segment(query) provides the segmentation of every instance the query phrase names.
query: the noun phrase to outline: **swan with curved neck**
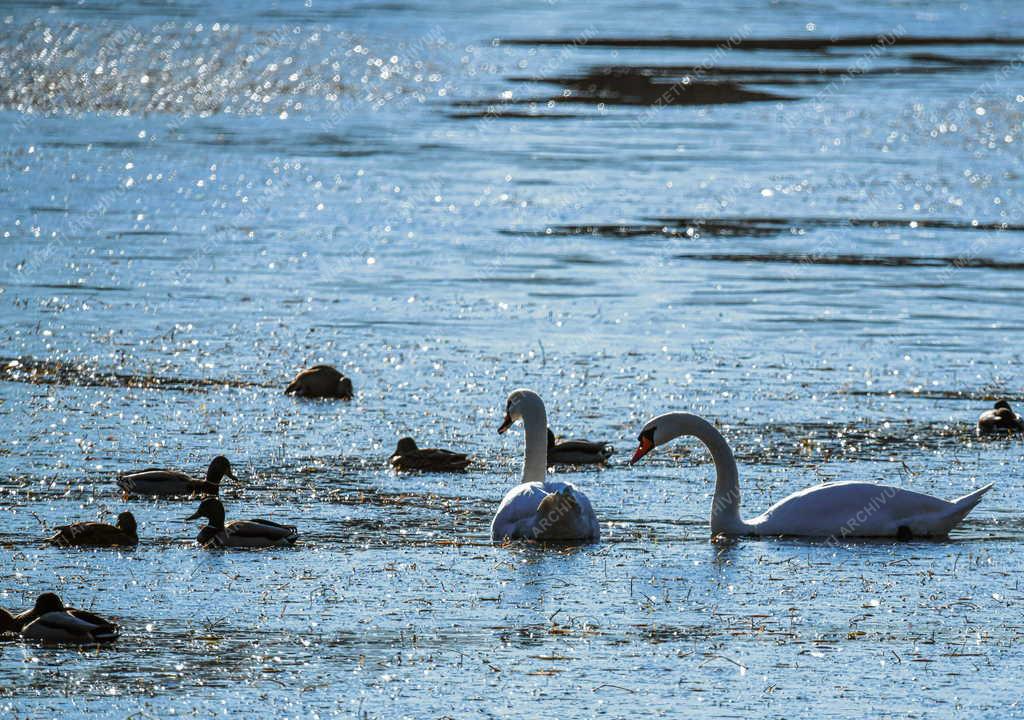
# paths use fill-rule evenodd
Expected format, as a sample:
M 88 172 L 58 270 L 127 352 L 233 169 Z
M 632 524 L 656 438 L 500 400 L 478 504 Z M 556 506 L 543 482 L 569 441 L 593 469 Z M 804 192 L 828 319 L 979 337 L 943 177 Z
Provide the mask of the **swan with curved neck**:
M 529 389 L 517 389 L 508 396 L 504 421 L 497 432 L 504 433 L 517 421 L 522 421 L 525 437 L 525 451 L 521 484 L 506 493 L 491 524 L 492 540 L 523 539 L 542 541 L 597 541 L 600 537 L 599 525 L 589 499 L 571 484 L 547 479 L 547 421 L 545 405 L 539 395 Z
M 892 486 L 861 482 L 827 483 L 798 491 L 775 504 L 762 514 L 748 521 L 740 515 L 741 499 L 738 472 L 733 454 L 726 440 L 712 424 L 699 416 L 687 413 L 669 413 L 649 420 L 639 434 L 639 445 L 630 463 L 635 463 L 656 447 L 682 436 L 694 436 L 707 447 L 715 463 L 716 481 L 710 519 L 712 535 L 743 536 L 794 536 L 842 538 L 853 537 L 944 537 L 975 507 L 992 484 L 952 501 Z

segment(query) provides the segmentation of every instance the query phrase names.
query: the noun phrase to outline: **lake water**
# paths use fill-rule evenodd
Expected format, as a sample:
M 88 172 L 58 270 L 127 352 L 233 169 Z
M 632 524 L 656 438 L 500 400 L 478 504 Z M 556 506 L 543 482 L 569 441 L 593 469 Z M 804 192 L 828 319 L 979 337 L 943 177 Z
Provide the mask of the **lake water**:
M 14 717 L 230 715 L 254 709 L 280 717 L 633 717 L 638 713 L 718 717 L 1024 717 L 1021 440 L 978 441 L 972 424 L 997 396 L 1019 397 L 1024 293 L 1024 167 L 1024 7 L 1006 3 L 601 3 L 257 2 L 155 4 L 14 0 L 0 9 L 0 430 L 1 606 L 21 610 L 45 589 L 121 622 L 122 640 L 98 651 L 0 644 L 0 711 Z M 748 516 L 795 490 L 828 479 L 882 480 L 951 499 L 992 480 L 997 486 L 946 542 L 828 544 L 789 540 L 708 541 L 713 469 L 699 445 L 680 441 L 631 469 L 626 462 L 645 419 L 668 410 L 694 410 L 718 422 L 737 453 Z M 604 536 L 600 545 L 572 549 L 489 544 L 488 522 L 502 494 L 519 480 L 522 430 L 496 435 L 508 391 L 522 385 L 542 393 L 556 433 L 611 440 L 618 450 L 609 468 L 570 475 L 595 503 Z M 220 553 L 195 549 L 194 502 L 123 500 L 113 482 L 118 471 L 158 464 L 200 471 L 219 452 L 231 458 L 242 482 L 224 486 L 229 518 L 264 516 L 301 526 L 295 549 Z M 139 518 L 142 543 L 135 551 L 64 551 L 40 546 L 52 526 L 114 515 L 127 508 Z M 385 460 L 402 434 L 476 456 L 467 475 L 393 475 Z M 355 379 L 352 403 L 298 402 L 280 392 L 298 368 L 328 361 Z

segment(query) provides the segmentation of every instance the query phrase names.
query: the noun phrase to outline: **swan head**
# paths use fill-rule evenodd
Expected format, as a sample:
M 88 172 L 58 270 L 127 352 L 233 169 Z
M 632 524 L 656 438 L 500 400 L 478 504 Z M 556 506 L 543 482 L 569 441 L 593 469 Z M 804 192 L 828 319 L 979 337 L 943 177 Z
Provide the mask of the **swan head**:
M 673 439 L 679 434 L 672 431 L 669 415 L 662 415 L 648 421 L 641 430 L 638 436 L 638 447 L 630 461 L 631 466 L 637 462 L 655 448 Z
M 539 406 L 543 408 L 543 402 L 539 395 L 532 390 L 520 388 L 514 391 L 507 397 L 504 421 L 498 429 L 498 434 L 503 434 L 517 421 L 522 420 L 525 412 L 530 408 Z

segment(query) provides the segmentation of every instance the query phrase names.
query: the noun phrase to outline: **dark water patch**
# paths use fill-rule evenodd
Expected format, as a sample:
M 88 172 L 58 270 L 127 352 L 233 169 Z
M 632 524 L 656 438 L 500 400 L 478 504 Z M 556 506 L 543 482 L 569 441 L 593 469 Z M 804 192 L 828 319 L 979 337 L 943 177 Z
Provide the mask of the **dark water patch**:
M 488 101 L 488 109 L 479 111 L 454 112 L 447 115 L 450 119 L 462 120 L 500 118 L 507 119 L 543 120 L 558 119 L 570 119 L 580 117 L 579 115 L 561 112 L 555 113 L 537 113 L 514 110 L 509 110 L 497 105 L 493 106 L 489 104 L 503 101 Z M 546 100 L 541 100 L 537 102 L 546 102 Z
M 772 93 L 748 89 L 739 83 L 727 80 L 712 82 L 692 80 L 683 83 L 680 78 L 663 79 L 646 73 L 641 69 L 622 67 L 609 68 L 598 68 L 578 77 L 546 78 L 544 83 L 557 84 L 568 90 L 570 94 L 561 96 L 561 101 L 591 104 L 630 105 L 714 105 L 764 101 L 788 100 L 793 98 Z M 557 102 L 560 98 L 556 96 L 552 100 Z
M 610 106 L 669 106 L 718 105 L 768 101 L 779 101 L 796 99 L 774 93 L 750 89 L 740 83 L 726 79 L 707 81 L 676 77 L 664 77 L 648 72 L 643 68 L 621 67 L 594 68 L 583 75 L 539 78 L 533 82 L 559 85 L 563 90 L 556 95 L 515 99 L 497 99 L 462 101 L 455 103 L 456 107 L 487 107 L 487 114 L 497 118 L 509 116 L 509 108 L 528 106 L 558 107 L 563 104 L 576 104 Z
M 743 94 L 717 101 L 711 97 L 706 103 L 696 99 L 708 91 L 703 85 L 734 92 L 740 84 L 749 83 L 778 86 L 811 85 L 853 76 L 849 67 L 838 65 L 829 67 L 736 65 L 703 67 L 688 65 L 608 65 L 592 67 L 582 75 L 566 76 L 512 76 L 505 79 L 511 83 L 530 83 L 556 85 L 598 95 L 647 98 L 647 102 L 636 102 L 628 104 L 651 104 L 659 99 L 684 104 L 718 104 L 743 101 Z M 994 59 L 966 59 L 959 62 L 957 58 L 935 54 L 910 55 L 900 56 L 906 63 L 858 69 L 854 76 L 861 77 L 961 72 L 997 65 L 1004 61 Z M 695 98 L 688 101 L 686 95 L 677 99 L 664 95 L 665 89 L 677 86 L 679 94 L 695 92 Z M 780 97 L 770 97 L 765 99 L 793 99 Z
M 181 232 L 173 230 L 140 229 L 115 231 L 110 234 L 110 237 L 120 238 L 135 237 L 166 237 L 181 236 L 185 234 Z
M 720 254 L 685 253 L 672 255 L 675 259 L 717 262 L 816 265 L 866 266 L 877 267 L 909 267 L 930 268 L 947 267 L 961 269 L 977 269 L 1020 270 L 1024 269 L 1024 262 L 1002 261 L 989 258 L 963 257 L 876 256 L 846 254 L 828 255 L 789 253 L 779 253 L 761 254 L 752 253 Z
M 307 134 L 291 135 L 284 138 L 279 134 L 242 133 L 223 127 L 206 127 L 180 138 L 189 144 L 198 146 L 256 150 L 290 156 L 330 158 L 369 157 L 380 154 L 384 151 L 379 145 L 379 139 L 370 138 L 344 137 L 336 134 L 319 132 Z
M 939 46 L 962 47 L 987 46 L 1024 46 L 1024 37 L 990 35 L 986 36 L 898 36 L 894 34 L 876 35 L 852 35 L 829 38 L 819 37 L 784 38 L 674 37 L 647 38 L 606 36 L 589 38 L 582 44 L 578 38 L 552 37 L 547 38 L 533 37 L 499 39 L 500 44 L 547 46 L 625 48 L 663 48 L 756 50 L 824 52 L 832 48 L 852 48 L 871 47 L 882 44 L 906 47 L 926 47 Z
M 32 287 L 60 290 L 84 290 L 100 292 L 129 292 L 129 289 L 115 286 L 91 285 L 83 283 L 32 283 L 25 286 Z
M 234 379 L 180 378 L 152 375 L 142 375 L 105 370 L 82 363 L 47 360 L 29 357 L 7 358 L 0 357 L 0 381 L 17 382 L 40 385 L 65 385 L 81 387 L 120 387 L 150 389 L 169 389 L 195 392 L 210 388 L 227 388 L 277 387 L 273 385 Z
M 967 400 L 990 404 L 996 400 L 1009 398 L 1013 403 L 1017 402 L 1010 393 L 993 394 L 985 391 L 955 390 L 949 389 L 927 389 L 923 388 L 900 388 L 884 390 L 876 390 L 844 388 L 837 391 L 839 394 L 869 397 L 910 398 L 930 400 Z M 978 409 L 978 413 L 989 408 L 983 407 Z
M 787 233 L 798 234 L 808 230 L 827 228 L 865 227 L 881 229 L 890 228 L 908 230 L 937 229 L 967 232 L 1024 232 L 1024 224 L 992 221 L 963 221 L 948 219 L 850 218 L 811 217 L 795 218 L 773 217 L 692 217 L 657 217 L 643 218 L 646 222 L 631 224 L 577 224 L 557 225 L 537 231 L 503 230 L 503 234 L 524 236 L 569 236 L 590 235 L 622 238 L 652 236 L 698 238 L 702 236 L 721 237 L 772 237 Z
M 931 63 L 935 63 L 966 68 L 992 67 L 1006 61 L 994 58 L 982 58 L 964 57 L 947 54 L 923 52 L 917 53 L 908 53 L 905 57 L 916 62 Z

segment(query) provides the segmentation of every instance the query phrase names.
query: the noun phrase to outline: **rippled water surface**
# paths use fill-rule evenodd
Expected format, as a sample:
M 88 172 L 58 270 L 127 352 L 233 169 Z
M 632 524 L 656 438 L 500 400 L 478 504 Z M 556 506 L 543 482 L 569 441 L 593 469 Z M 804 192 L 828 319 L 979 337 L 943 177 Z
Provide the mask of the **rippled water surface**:
M 643 3 L 286 3 L 14 2 L 0 8 L 0 542 L 5 560 L 0 605 L 20 611 L 45 589 L 121 622 L 122 640 L 100 651 L 0 644 L 0 711 L 13 717 L 231 715 L 255 709 L 280 717 L 602 716 L 815 717 L 1024 717 L 1021 439 L 978 440 L 972 423 L 998 397 L 1020 398 L 1024 275 L 1022 188 L 1024 10 L 1012 3 Z M 834 479 L 885 481 L 952 499 L 989 481 L 997 485 L 947 542 L 828 544 L 793 540 L 708 541 L 713 467 L 697 444 L 681 441 L 628 468 L 637 430 L 650 415 L 691 409 L 717 421 L 737 453 L 748 515 L 803 486 Z M 610 440 L 618 451 L 607 469 L 572 472 L 602 520 L 603 542 L 579 549 L 490 544 L 487 525 L 500 497 L 520 476 L 522 430 L 496 435 L 507 392 L 523 385 L 543 394 L 555 432 Z M 300 525 L 302 541 L 290 550 L 209 553 L 194 548 L 193 502 L 124 500 L 112 481 L 119 471 L 157 464 L 200 471 L 219 452 L 233 460 L 241 482 L 224 486 L 229 517 L 267 517 Z M 56 525 L 114 515 L 127 508 L 140 520 L 141 546 L 129 552 L 48 549 L 39 542 Z M 393 475 L 385 460 L 401 435 L 474 454 L 466 475 Z M 355 379 L 352 403 L 300 402 L 280 392 L 298 368 L 329 362 Z

